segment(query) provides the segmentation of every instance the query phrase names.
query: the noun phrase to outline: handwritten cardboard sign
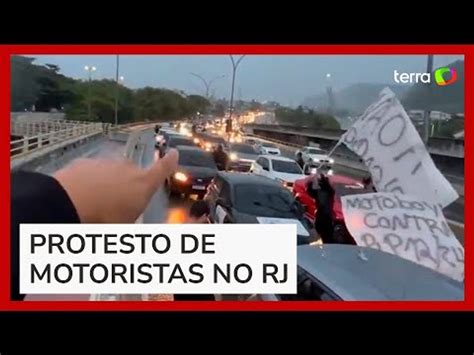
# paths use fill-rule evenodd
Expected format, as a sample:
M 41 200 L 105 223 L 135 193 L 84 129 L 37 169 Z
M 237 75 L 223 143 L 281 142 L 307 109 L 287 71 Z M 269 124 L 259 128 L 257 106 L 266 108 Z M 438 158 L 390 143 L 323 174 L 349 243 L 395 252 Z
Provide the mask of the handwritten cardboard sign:
M 447 275 L 459 281 L 464 280 L 464 249 L 449 227 L 442 213 L 442 206 L 412 196 L 389 193 L 373 193 L 342 196 L 342 208 L 346 225 L 349 231 L 359 245 L 378 249 L 404 258 Z
M 444 207 L 456 200 L 459 196 L 450 184 L 433 163 L 432 159 L 409 117 L 391 89 L 386 88 L 381 91 L 379 100 L 370 106 L 364 113 L 347 131 L 339 140 L 361 157 L 372 175 L 373 181 L 378 191 L 385 192 L 393 192 L 417 196 L 422 200 L 432 203 L 440 203 Z

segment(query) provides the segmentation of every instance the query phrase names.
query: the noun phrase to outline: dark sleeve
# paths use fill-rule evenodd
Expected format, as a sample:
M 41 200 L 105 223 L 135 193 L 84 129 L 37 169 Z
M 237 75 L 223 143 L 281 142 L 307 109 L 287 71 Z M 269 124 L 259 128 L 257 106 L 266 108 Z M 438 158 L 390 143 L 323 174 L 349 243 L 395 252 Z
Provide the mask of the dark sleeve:
M 22 223 L 80 223 L 79 218 L 75 208 L 66 192 L 56 179 L 50 176 L 31 172 L 16 172 L 11 174 L 11 300 L 23 300 L 25 296 L 19 293 L 19 225 Z

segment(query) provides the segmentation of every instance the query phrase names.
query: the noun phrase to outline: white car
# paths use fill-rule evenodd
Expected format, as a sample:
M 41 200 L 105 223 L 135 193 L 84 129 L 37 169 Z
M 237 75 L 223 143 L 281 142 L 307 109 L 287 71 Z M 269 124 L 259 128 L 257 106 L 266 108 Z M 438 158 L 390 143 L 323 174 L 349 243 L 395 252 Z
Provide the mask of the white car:
M 261 141 L 257 146 L 258 151 L 263 155 L 281 155 L 280 149 L 274 144 L 269 142 L 267 142 Z
M 330 158 L 327 154 L 327 152 L 319 148 L 310 146 L 305 146 L 301 151 L 297 151 L 295 154 L 295 158 L 297 158 L 298 153 L 300 152 L 302 153 L 302 157 L 305 163 L 309 163 L 316 164 L 320 165 L 321 164 L 332 166 L 334 163 L 334 159 Z
M 280 182 L 285 187 L 292 189 L 294 181 L 305 177 L 301 168 L 294 160 L 280 156 L 261 155 L 251 164 L 250 172 L 255 174 L 264 176 Z

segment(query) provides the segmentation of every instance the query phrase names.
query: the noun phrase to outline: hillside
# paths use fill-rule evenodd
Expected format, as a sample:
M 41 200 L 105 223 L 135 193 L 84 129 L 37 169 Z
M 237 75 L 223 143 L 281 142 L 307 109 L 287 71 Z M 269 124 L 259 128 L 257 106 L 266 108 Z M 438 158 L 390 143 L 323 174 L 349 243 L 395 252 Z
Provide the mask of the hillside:
M 419 84 L 415 84 L 402 96 L 401 101 L 404 106 L 407 110 L 414 109 L 426 109 L 440 111 L 450 113 L 460 113 L 464 112 L 464 61 L 459 60 L 446 66 L 455 68 L 457 71 L 457 80 L 455 83 L 445 86 L 439 86 L 434 83 L 431 87 L 431 96 L 426 86 L 420 83 Z
M 361 114 L 370 104 L 377 100 L 379 94 L 382 89 L 388 86 L 400 98 L 409 87 L 406 86 L 370 83 L 357 83 L 359 84 L 354 84 L 334 93 L 335 108 L 337 112 L 341 110 L 347 111 L 351 115 Z M 306 98 L 301 105 L 311 108 L 317 108 L 318 111 L 323 111 L 327 109 L 328 103 L 328 97 L 326 93 L 323 93 L 318 95 Z

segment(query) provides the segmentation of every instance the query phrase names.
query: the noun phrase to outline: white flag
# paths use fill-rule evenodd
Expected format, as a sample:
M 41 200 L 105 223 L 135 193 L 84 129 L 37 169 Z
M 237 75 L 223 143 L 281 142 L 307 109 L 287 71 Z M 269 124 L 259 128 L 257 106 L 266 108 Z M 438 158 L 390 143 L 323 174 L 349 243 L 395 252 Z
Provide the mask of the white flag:
M 389 193 L 373 193 L 369 194 L 349 195 L 341 198 L 345 224 L 358 245 L 373 248 L 396 255 L 437 271 L 459 281 L 464 281 L 464 249 L 449 227 L 443 215 L 441 206 L 412 196 Z
M 395 95 L 388 87 L 381 91 L 379 100 L 370 106 L 364 113 L 347 131 L 339 140 L 361 157 L 372 175 L 373 181 L 378 191 L 406 194 L 416 196 L 423 200 L 433 203 L 440 203 L 444 207 L 456 200 L 459 196 L 451 185 L 434 164 L 429 153 L 409 117 Z

